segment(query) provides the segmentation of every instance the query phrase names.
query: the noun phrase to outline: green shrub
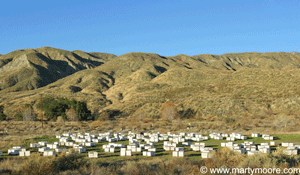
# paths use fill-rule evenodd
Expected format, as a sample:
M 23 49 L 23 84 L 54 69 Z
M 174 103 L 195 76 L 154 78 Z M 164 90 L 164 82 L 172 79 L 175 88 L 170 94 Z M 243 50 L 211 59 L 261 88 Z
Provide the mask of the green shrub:
M 122 112 L 118 110 L 113 110 L 107 109 L 109 110 L 106 110 L 100 113 L 96 119 L 96 120 L 105 121 L 109 120 L 113 120 L 117 119 L 114 117 L 122 115 Z
M 4 110 L 4 106 L 2 105 L 0 105 L 0 121 L 6 120 L 6 116 L 3 112 Z
M 71 152 L 70 154 L 66 154 L 64 153 L 60 154 L 54 162 L 53 162 L 55 169 L 57 172 L 69 170 L 73 170 L 78 169 L 83 166 L 87 164 L 86 159 L 83 159 L 81 155 L 80 154 L 75 152 Z
M 21 170 L 20 168 L 20 172 L 14 174 L 22 174 L 31 175 L 50 174 L 55 174 L 54 169 L 55 171 L 55 167 L 53 163 L 55 158 L 56 157 L 45 157 L 41 156 L 38 154 L 32 154 L 23 164 Z
M 225 123 L 228 124 L 236 122 L 235 121 L 235 119 L 228 117 L 226 118 L 225 119 Z
M 84 159 L 78 154 L 74 152 L 67 154 L 63 153 L 58 155 L 57 157 L 53 156 L 54 157 L 45 157 L 41 156 L 38 154 L 34 153 L 26 160 L 25 160 L 20 169 L 20 172 L 16 172 L 16 174 L 26 174 L 30 175 L 49 174 L 57 174 L 64 171 L 69 170 L 75 170 L 86 165 L 87 164 L 85 159 Z
M 15 119 L 17 119 L 19 121 L 23 121 L 23 117 L 22 113 L 19 112 L 14 115 Z
M 179 111 L 180 117 L 182 119 L 187 119 L 194 118 L 196 113 L 196 111 L 190 108 L 186 109 L 188 110 Z

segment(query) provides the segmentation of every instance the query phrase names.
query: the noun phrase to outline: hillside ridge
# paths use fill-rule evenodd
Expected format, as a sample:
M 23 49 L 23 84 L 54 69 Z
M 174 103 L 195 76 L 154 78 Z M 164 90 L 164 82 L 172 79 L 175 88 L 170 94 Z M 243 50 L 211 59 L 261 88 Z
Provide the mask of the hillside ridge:
M 50 96 L 66 97 L 86 101 L 90 110 L 96 115 L 106 110 L 120 111 L 116 114 L 123 116 L 137 116 L 142 110 L 150 117 L 160 117 L 162 103 L 173 102 L 178 108 L 182 115 L 187 111 L 192 111 L 191 115 L 198 116 L 204 116 L 211 115 L 221 117 L 237 117 L 245 115 L 261 115 L 272 108 L 272 112 L 289 115 L 297 110 L 300 106 L 300 90 L 300 56 L 298 52 L 240 53 L 231 53 L 220 55 L 204 54 L 191 56 L 182 54 L 174 56 L 164 56 L 154 53 L 133 52 L 118 56 L 111 54 L 91 52 L 88 53 L 80 50 L 70 51 L 46 47 L 41 48 L 19 50 L 0 56 L 0 104 L 6 105 L 6 112 L 13 112 L 21 105 L 28 104 L 36 104 L 40 98 L 39 94 L 44 94 Z
M 100 53 L 88 53 L 81 51 L 74 51 L 70 52 L 65 50 L 48 47 L 41 47 L 43 48 L 17 50 L 5 55 L 0 56 L 0 89 L 10 91 L 30 90 L 39 88 L 54 82 L 62 78 L 81 70 L 94 68 L 100 65 L 116 56 L 112 54 Z M 25 72 L 26 76 L 21 76 L 20 74 L 24 73 Z

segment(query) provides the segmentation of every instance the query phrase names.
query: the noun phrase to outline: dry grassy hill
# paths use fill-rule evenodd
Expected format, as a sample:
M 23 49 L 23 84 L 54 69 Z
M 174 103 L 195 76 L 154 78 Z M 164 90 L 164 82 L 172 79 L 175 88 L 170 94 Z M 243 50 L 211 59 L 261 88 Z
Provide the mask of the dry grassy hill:
M 20 91 L 36 89 L 44 86 L 54 82 L 62 78 L 81 70 L 94 68 L 115 57 L 115 55 L 102 53 L 88 53 L 80 51 L 74 51 L 72 52 L 64 50 L 47 47 L 44 47 L 36 49 L 30 49 L 20 50 L 14 51 L 6 55 L 2 55 L 0 58 L 0 89 L 6 92 L 11 91 Z
M 9 54 L 1 56 L 0 71 L 1 82 L 8 82 L 1 85 L 0 102 L 5 105 L 7 113 L 12 112 L 20 105 L 27 103 L 35 103 L 39 98 L 39 94 L 44 93 L 44 95 L 69 97 L 87 101 L 90 109 L 95 113 L 100 113 L 104 110 L 111 109 L 119 111 L 118 116 L 138 116 L 142 113 L 144 117 L 153 118 L 159 118 L 162 104 L 166 102 L 174 102 L 181 116 L 187 118 L 191 117 L 207 121 L 225 123 L 232 122 L 237 123 L 253 121 L 258 118 L 267 120 L 265 124 L 261 123 L 256 124 L 262 126 L 269 122 L 291 121 L 299 117 L 298 112 L 300 101 L 299 95 L 300 83 L 300 56 L 298 52 L 288 53 L 281 52 L 275 53 L 238 53 L 219 55 L 198 55 L 194 56 L 180 55 L 168 57 L 147 53 L 130 53 L 115 57 L 111 54 L 89 53 L 78 51 L 71 52 L 52 48 L 41 48 L 37 49 L 28 49 L 21 51 L 15 51 Z M 46 76 L 49 81 L 44 81 Z M 244 116 L 249 116 L 244 120 Z

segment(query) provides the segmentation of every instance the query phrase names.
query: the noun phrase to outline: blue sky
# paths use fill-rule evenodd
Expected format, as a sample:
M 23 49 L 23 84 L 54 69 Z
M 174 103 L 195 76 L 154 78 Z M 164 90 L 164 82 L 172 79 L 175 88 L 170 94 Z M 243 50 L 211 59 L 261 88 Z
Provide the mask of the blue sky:
M 14 1 L 1 2 L 0 19 L 0 54 L 6 54 L 14 50 L 47 46 L 69 50 L 82 50 L 88 52 L 104 52 L 119 55 L 131 52 L 142 52 L 155 53 L 166 56 L 171 56 L 179 54 L 195 55 L 202 54 L 218 54 L 244 52 L 283 52 L 300 51 L 300 0 L 254 0 L 244 1 L 184 0 L 151 0 L 147 1 L 135 0 L 129 0 L 67 1 Z

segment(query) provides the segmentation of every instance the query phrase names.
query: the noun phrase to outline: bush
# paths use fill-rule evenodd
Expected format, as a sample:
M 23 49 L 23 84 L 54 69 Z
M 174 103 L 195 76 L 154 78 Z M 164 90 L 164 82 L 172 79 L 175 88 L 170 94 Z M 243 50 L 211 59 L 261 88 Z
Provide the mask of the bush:
M 70 152 L 72 153 L 68 154 L 63 153 L 59 155 L 57 159 L 53 162 L 55 169 L 57 172 L 69 170 L 73 170 L 78 169 L 82 166 L 86 165 L 87 164 L 85 159 L 83 159 L 81 155 L 79 153 L 75 152 Z
M 78 121 L 79 119 L 80 118 L 76 115 L 76 111 L 72 108 L 71 109 L 67 109 L 66 111 L 67 119 L 70 121 Z
M 6 120 L 6 116 L 3 112 L 4 110 L 4 106 L 2 105 L 0 105 L 0 121 Z
M 181 114 L 180 118 L 183 119 L 187 119 L 194 118 L 196 113 L 196 111 L 192 110 L 194 109 L 189 108 L 186 110 L 178 112 Z
M 85 160 L 78 154 L 73 152 L 69 154 L 68 155 L 64 153 L 58 155 L 58 157 L 44 157 L 34 153 L 23 163 L 21 168 L 20 168 L 19 172 L 14 173 L 16 174 L 31 174 L 35 175 L 42 174 L 57 174 L 62 171 L 79 169 L 82 166 L 86 165 L 86 160 Z
M 14 118 L 18 120 L 19 121 L 23 121 L 23 116 L 21 112 L 17 112 L 14 116 Z
M 27 107 L 23 110 L 22 115 L 23 117 L 23 121 L 34 121 L 36 120 L 36 116 L 37 116 L 32 107 Z
M 179 115 L 178 114 L 176 106 L 175 107 L 174 103 L 164 103 L 162 107 L 162 118 L 167 119 L 165 120 L 170 120 L 177 119 Z
M 64 119 L 60 116 L 58 116 L 56 122 L 60 124 L 64 124 Z
M 35 175 L 44 174 L 54 174 L 55 165 L 53 164 L 55 157 L 43 157 L 38 154 L 32 154 L 23 164 L 21 170 L 20 168 L 20 172 L 16 173 L 17 174 Z
M 122 113 L 118 110 L 106 110 L 102 112 L 101 112 L 98 117 L 97 120 L 103 121 L 110 120 L 115 120 L 115 116 L 120 116 Z
M 235 119 L 228 117 L 225 118 L 225 123 L 228 124 L 235 123 Z

